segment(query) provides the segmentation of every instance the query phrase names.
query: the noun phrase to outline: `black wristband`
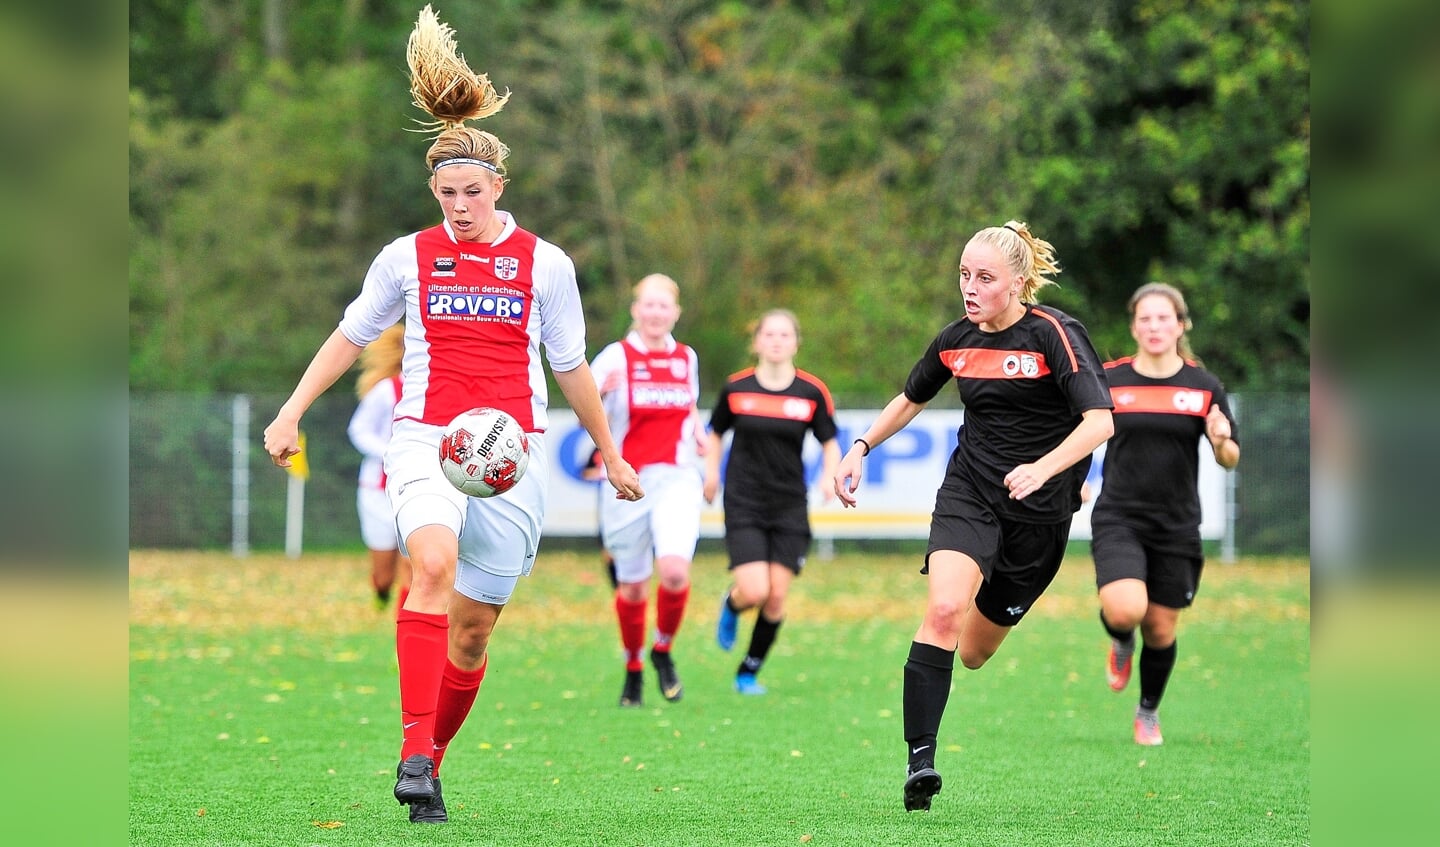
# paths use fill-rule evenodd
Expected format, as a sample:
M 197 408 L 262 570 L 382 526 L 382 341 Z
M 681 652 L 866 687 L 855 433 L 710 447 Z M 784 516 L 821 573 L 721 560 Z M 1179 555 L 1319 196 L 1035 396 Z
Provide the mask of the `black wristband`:
M 864 450 L 861 457 L 868 456 L 872 448 L 870 444 L 863 438 L 856 438 L 853 443 L 863 445 Z

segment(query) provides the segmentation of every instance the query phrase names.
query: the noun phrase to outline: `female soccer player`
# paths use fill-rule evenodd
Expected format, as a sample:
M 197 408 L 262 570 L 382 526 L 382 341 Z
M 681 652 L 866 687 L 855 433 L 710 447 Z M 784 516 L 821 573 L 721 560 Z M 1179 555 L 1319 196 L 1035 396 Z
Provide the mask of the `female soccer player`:
M 908 424 L 953 379 L 965 406 L 964 422 L 937 495 L 923 572 L 928 574 L 928 602 L 903 672 L 904 732 L 910 758 L 903 793 L 906 810 L 928 810 L 943 781 L 934 766 L 939 725 L 945 709 L 957 650 L 964 667 L 974 670 L 985 664 L 1054 578 L 1061 563 L 1092 452 L 1112 433 L 1110 398 L 1101 367 L 1083 325 L 1062 311 L 1034 304 L 1037 292 L 1059 268 L 1051 244 L 1034 236 L 1026 224 L 1014 221 L 978 231 L 965 246 L 959 268 L 965 317 L 944 327 L 912 369 L 903 392 L 893 399 L 841 460 L 833 481 L 844 506 L 855 506 L 866 453 Z
M 357 505 L 362 539 L 368 549 L 371 566 L 371 582 L 379 609 L 385 609 L 397 580 L 400 587 L 399 605 L 403 607 L 410 581 L 409 560 L 400 553 L 395 520 L 385 488 L 384 455 L 392 434 L 395 408 L 401 394 L 401 367 L 404 350 L 404 325 L 396 324 L 385 331 L 361 353 L 359 360 L 362 369 L 356 387 L 360 401 L 348 424 L 347 435 L 362 457 L 357 486 Z
M 363 348 L 404 315 L 406 329 L 403 389 L 385 465 L 388 492 L 413 573 L 411 591 L 397 617 L 402 743 L 394 793 L 416 823 L 447 820 L 438 776 L 444 751 L 469 712 L 486 669 L 487 649 L 494 626 L 518 581 L 534 564 L 545 509 L 548 456 L 544 439 L 548 402 L 540 355 L 542 345 L 557 383 L 602 455 L 617 499 L 638 500 L 644 495 L 637 475 L 617 450 L 585 358 L 583 315 L 572 261 L 560 249 L 525 230 L 495 204 L 505 190 L 504 162 L 509 150 L 496 136 L 464 123 L 496 113 L 507 100 L 458 56 L 452 30 L 426 5 L 409 39 L 408 58 L 414 102 L 435 118 L 438 133 L 426 154 L 429 186 L 444 216 L 441 224 L 398 238 L 382 249 L 337 328 L 322 345 L 263 437 L 274 464 L 286 468 L 298 450 L 298 423 L 310 405 L 354 363 Z M 530 433 L 530 470 L 504 495 L 483 500 L 466 497 L 444 479 L 437 458 L 442 429 L 457 413 L 485 404 L 507 411 Z
M 625 659 L 625 679 L 618 705 L 625 707 L 643 706 L 643 655 L 650 578 L 657 571 L 655 640 L 649 652 L 662 696 L 672 702 L 682 698 L 683 688 L 671 652 L 688 602 L 691 565 L 699 533 L 702 473 L 697 458 L 705 445 L 696 405 L 699 397 L 698 362 L 693 349 L 676 341 L 672 331 L 681 313 L 678 284 L 665 274 L 650 274 L 636 284 L 631 308 L 632 326 L 625 338 L 607 345 L 590 364 L 611 427 L 626 461 L 639 471 L 642 486 L 652 495 L 642 502 L 604 501 L 600 517 L 604 548 L 614 560 L 617 585 L 614 602 Z
M 1241 452 L 1223 384 L 1194 360 L 1185 334 L 1192 326 L 1182 293 L 1170 284 L 1148 283 L 1130 297 L 1131 333 L 1137 344 L 1135 355 L 1105 364 L 1115 411 L 1115 432 L 1107 447 L 1099 495 L 1092 514 L 1092 547 L 1103 625 L 1111 638 L 1106 678 L 1112 691 L 1123 692 L 1131 675 L 1135 627 L 1141 628 L 1140 695 L 1133 725 L 1135 743 L 1148 746 L 1163 744 L 1157 710 L 1176 660 L 1176 631 L 1180 610 L 1191 606 L 1204 563 L 1199 529 L 1201 513 L 1198 489 L 1199 439 L 1207 440 L 1216 463 L 1228 470 L 1237 466 Z
M 716 638 L 724 651 L 733 648 L 741 611 L 759 608 L 748 649 L 737 670 L 734 688 L 742 694 L 757 695 L 767 692 L 756 678 L 777 637 L 792 579 L 799 575 L 812 540 L 802 453 L 806 433 L 811 431 L 822 446 L 821 480 L 830 480 L 840 459 L 833 401 L 824 382 L 794 366 L 799 343 L 798 319 L 787 309 L 772 309 L 760 317 L 751 338 L 758 365 L 732 375 L 720 392 L 711 416 L 704 485 L 705 500 L 712 503 L 720 484 L 721 437 L 733 429 L 724 493 L 725 538 L 733 581 L 722 601 Z M 823 486 L 824 498 L 833 497 L 833 488 Z

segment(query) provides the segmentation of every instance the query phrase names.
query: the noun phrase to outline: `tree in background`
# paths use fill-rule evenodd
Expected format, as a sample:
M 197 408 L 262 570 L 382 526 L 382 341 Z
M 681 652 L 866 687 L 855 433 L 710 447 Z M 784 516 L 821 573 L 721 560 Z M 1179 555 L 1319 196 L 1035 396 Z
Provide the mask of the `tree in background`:
M 1055 0 L 759 3 L 500 1 L 452 10 L 457 28 L 477 33 L 491 79 L 516 95 L 496 129 L 521 151 L 509 170 L 525 186 L 512 210 L 526 227 L 548 232 L 575 258 L 594 338 L 624 329 L 629 285 L 647 272 L 666 271 L 685 287 L 684 332 L 701 352 L 706 390 L 745 361 L 743 320 L 768 306 L 792 307 L 806 327 L 806 359 L 840 397 L 882 396 L 908 366 L 889 352 L 919 347 L 958 312 L 955 284 L 961 233 L 1013 216 L 1027 219 L 1059 245 L 1066 269 L 1052 302 L 1084 318 L 1102 353 L 1126 349 L 1124 299 L 1140 282 L 1162 278 L 1184 288 L 1203 339 L 1202 357 L 1232 388 L 1303 388 L 1308 370 L 1309 208 L 1308 4 L 1137 0 L 1076 4 Z M 131 386 L 251 391 L 286 387 L 362 279 L 374 243 L 433 222 L 417 192 L 423 138 L 405 131 L 415 113 L 396 110 L 410 6 L 344 0 L 140 1 L 131 4 Z

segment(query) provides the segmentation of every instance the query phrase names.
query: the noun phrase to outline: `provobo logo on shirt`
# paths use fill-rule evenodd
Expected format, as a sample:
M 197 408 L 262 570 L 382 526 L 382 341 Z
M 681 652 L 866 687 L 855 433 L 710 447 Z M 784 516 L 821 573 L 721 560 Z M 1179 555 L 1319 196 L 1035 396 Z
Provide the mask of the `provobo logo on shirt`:
M 473 291 L 443 291 L 432 288 L 428 293 L 426 303 L 427 318 L 441 320 L 469 320 L 520 323 L 525 310 L 525 299 L 517 293 L 510 291 L 499 292 L 477 288 Z
M 688 386 L 644 385 L 633 385 L 631 391 L 631 405 L 635 408 L 689 408 L 693 399 Z

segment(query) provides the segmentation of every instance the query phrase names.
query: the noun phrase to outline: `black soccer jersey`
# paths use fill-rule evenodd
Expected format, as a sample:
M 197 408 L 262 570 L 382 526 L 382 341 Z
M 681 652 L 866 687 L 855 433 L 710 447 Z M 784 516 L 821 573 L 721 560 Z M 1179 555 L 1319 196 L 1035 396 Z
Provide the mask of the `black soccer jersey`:
M 1136 373 L 1130 356 L 1105 364 L 1115 411 L 1115 431 L 1107 446 L 1103 467 L 1103 480 L 1092 518 L 1101 520 L 1130 513 L 1143 513 L 1160 525 L 1176 532 L 1195 532 L 1201 520 L 1198 486 L 1199 441 L 1205 437 L 1205 422 L 1211 406 L 1217 403 L 1231 425 L 1232 437 L 1238 442 L 1238 430 L 1221 381 L 1207 371 L 1187 361 L 1175 375 L 1164 378 L 1149 378 Z
M 758 384 L 752 367 L 732 375 L 720 391 L 709 424 L 717 435 L 734 430 L 725 472 L 724 505 L 727 512 L 735 508 L 765 510 L 806 504 L 806 487 L 802 457 L 803 441 L 808 430 L 823 444 L 837 435 L 833 401 L 825 384 L 815 376 L 799 370 L 791 384 L 783 390 L 771 391 Z
M 1067 314 L 1046 306 L 1028 306 L 1023 318 L 1000 332 L 987 332 L 963 317 L 944 328 L 912 369 L 903 392 L 914 403 L 929 403 L 949 381 L 954 380 L 964 405 L 964 421 L 958 433 L 958 444 L 949 462 L 946 474 L 966 474 L 1002 516 L 1034 523 L 1050 523 L 1070 517 L 1080 506 L 1080 488 L 1089 469 L 1088 458 L 1050 479 L 1042 488 L 1020 501 L 1011 500 L 1003 478 L 1018 465 L 1033 462 L 1060 444 L 1077 426 L 1084 411 L 1112 407 L 1102 368 L 1084 326 Z

